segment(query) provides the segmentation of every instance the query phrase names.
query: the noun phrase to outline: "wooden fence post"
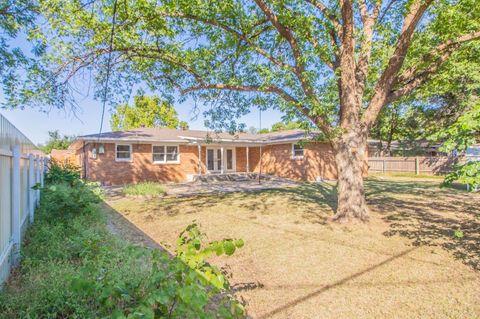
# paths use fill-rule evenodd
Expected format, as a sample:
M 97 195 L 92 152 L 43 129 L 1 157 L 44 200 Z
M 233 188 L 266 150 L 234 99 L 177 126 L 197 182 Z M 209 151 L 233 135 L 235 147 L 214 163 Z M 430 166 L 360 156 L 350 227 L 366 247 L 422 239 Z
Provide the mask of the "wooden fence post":
M 29 215 L 30 223 L 33 223 L 34 219 L 35 201 L 35 192 L 32 188 L 35 184 L 35 182 L 34 177 L 35 179 L 34 170 L 34 158 L 33 154 L 29 154 L 29 158 L 28 185 L 28 195 L 29 211 Z
M 415 174 L 418 175 L 419 175 L 420 171 L 419 166 L 419 159 L 417 155 L 415 158 Z
M 19 145 L 15 145 L 12 149 L 12 168 L 11 191 L 11 196 L 12 200 L 11 205 L 11 218 L 13 246 L 12 257 L 12 263 L 15 267 L 18 264 L 20 256 L 21 238 L 21 192 L 20 171 L 21 149 Z
M 382 164 L 382 172 L 385 173 L 386 169 L 386 161 L 387 160 L 383 159 Z

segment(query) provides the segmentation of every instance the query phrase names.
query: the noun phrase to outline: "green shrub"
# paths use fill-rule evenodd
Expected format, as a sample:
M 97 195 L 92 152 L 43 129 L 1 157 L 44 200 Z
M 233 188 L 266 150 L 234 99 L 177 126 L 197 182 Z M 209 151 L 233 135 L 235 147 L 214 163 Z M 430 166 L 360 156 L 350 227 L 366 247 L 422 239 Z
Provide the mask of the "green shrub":
M 446 175 L 444 181 L 442 185 L 445 186 L 451 185 L 453 182 L 457 181 L 460 183 L 469 185 L 469 191 L 474 191 L 480 184 L 480 161 L 472 161 L 465 164 L 456 166 L 453 171 Z
M 78 181 L 80 178 L 80 167 L 76 166 L 69 162 L 63 163 L 54 160 L 50 160 L 48 171 L 45 176 L 45 184 L 51 184 L 64 183 L 71 184 Z
M 150 182 L 142 182 L 137 184 L 125 185 L 122 190 L 122 191 L 125 195 L 138 196 L 156 196 L 161 195 L 165 193 L 165 189 L 161 184 Z
M 217 269 L 207 264 L 204 259 L 214 250 L 218 252 L 218 242 L 227 256 L 233 253 L 230 239 L 203 245 L 201 233 L 196 225 L 191 225 L 181 234 L 177 248 L 178 258 L 172 258 L 166 253 L 157 249 L 149 249 L 131 245 L 120 240 L 107 230 L 105 221 L 99 205 L 100 199 L 93 186 L 78 180 L 68 183 L 63 182 L 46 185 L 42 192 L 41 204 L 36 213 L 36 223 L 28 230 L 23 247 L 21 267 L 0 295 L 0 318 L 177 318 L 232 318 L 243 317 L 244 309 L 223 289 L 228 286 L 223 277 L 223 285 L 217 285 L 215 280 L 205 275 L 211 272 L 223 276 Z M 241 246 L 239 241 L 235 241 L 235 247 Z
M 96 208 L 96 204 L 100 202 L 101 198 L 98 194 L 102 192 L 95 186 L 78 180 L 68 184 L 64 182 L 55 184 L 48 185 L 42 189 L 42 200 L 41 198 L 42 205 L 41 210 L 45 210 L 44 218 L 56 222 L 60 219 L 68 219 L 75 215 L 84 214 L 90 214 Z

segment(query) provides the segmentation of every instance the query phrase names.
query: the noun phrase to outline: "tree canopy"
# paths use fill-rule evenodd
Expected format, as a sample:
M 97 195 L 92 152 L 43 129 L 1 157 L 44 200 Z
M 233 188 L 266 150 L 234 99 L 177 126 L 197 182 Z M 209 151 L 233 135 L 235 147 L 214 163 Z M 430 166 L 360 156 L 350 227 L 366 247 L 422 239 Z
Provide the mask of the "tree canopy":
M 270 129 L 266 128 L 259 131 L 260 134 L 265 133 L 282 131 L 289 130 L 305 128 L 305 125 L 298 121 L 290 121 L 286 122 L 277 122 L 273 124 L 272 125 Z
M 37 11 L 36 2 L 32 0 L 0 0 L 0 76 L 3 85 L 2 87 L 8 98 L 13 94 L 18 84 L 17 78 L 19 74 L 19 69 L 27 69 L 33 66 L 34 60 L 26 56 L 20 48 L 12 46 L 12 40 L 16 38 L 22 31 L 26 33 L 28 29 L 33 27 Z M 38 54 L 43 49 L 41 47 L 35 47 L 34 50 Z
M 157 96 L 151 97 L 142 95 L 140 96 L 134 96 L 134 105 L 122 104 L 117 106 L 111 117 L 110 123 L 113 131 L 135 129 L 133 128 L 148 127 L 175 128 L 188 129 L 188 123 L 183 121 L 179 121 L 177 112 L 172 105 L 167 102 L 162 100 Z
M 94 1 L 40 0 L 41 11 L 48 26 L 36 32 L 36 40 L 52 48 L 44 55 L 45 69 L 28 78 L 17 97 L 24 103 L 38 100 L 61 107 L 73 102 L 72 79 L 93 74 L 97 83 L 103 83 L 107 74 L 112 74 L 110 100 L 121 98 L 134 84 L 143 83 L 167 100 L 191 98 L 209 104 L 210 127 L 237 130 L 236 118 L 249 112 L 252 107 L 279 109 L 292 119 L 311 124 L 323 132 L 334 149 L 338 173 L 338 218 L 359 218 L 365 220 L 368 215 L 361 178 L 367 137 L 384 106 L 410 99 L 423 100 L 422 89 L 428 86 L 435 89 L 453 87 L 462 83 L 447 83 L 453 74 L 459 79 L 463 73 L 470 74 L 480 58 L 480 7 L 477 0 L 338 0 L 324 1 L 318 0 L 184 0 Z

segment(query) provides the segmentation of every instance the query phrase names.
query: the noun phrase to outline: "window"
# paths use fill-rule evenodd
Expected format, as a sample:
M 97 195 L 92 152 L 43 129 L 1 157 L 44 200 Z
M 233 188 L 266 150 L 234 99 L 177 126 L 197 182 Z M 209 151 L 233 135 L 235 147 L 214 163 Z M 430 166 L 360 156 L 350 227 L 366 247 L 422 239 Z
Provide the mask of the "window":
M 115 156 L 116 161 L 131 161 L 132 157 L 131 150 L 131 145 L 127 144 L 117 144 L 116 147 L 116 158 Z
M 295 158 L 302 158 L 304 155 L 304 147 L 302 145 L 298 144 L 293 144 L 292 149 L 292 157 Z
M 178 149 L 179 149 L 177 145 L 154 145 L 152 148 L 152 159 L 153 163 L 178 163 L 179 161 L 179 153 Z

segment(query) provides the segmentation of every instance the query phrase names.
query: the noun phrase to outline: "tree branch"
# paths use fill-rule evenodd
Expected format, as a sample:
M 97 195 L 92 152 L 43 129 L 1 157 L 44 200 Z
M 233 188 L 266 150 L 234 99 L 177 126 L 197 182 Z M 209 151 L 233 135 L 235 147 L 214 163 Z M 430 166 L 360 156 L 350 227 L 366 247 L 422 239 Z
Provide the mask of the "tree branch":
M 186 14 L 178 12 L 168 13 L 161 12 L 160 15 L 165 17 L 180 18 L 192 20 L 219 28 L 224 30 L 238 38 L 239 40 L 243 41 L 254 50 L 274 64 L 282 68 L 289 70 L 290 72 L 294 72 L 294 67 L 274 57 L 265 50 L 254 43 L 247 35 L 232 28 L 231 27 L 219 22 L 218 20 L 211 20 L 200 17 L 190 14 Z M 256 33 L 255 36 L 259 36 Z
M 342 27 L 340 23 L 337 18 L 324 3 L 319 0 L 306 0 L 306 2 L 310 4 L 316 8 L 332 23 L 334 31 L 339 38 L 341 38 Z
M 342 44 L 340 52 L 340 68 L 341 72 L 339 81 L 340 93 L 340 126 L 344 128 L 349 127 L 355 127 L 358 119 L 358 110 L 355 109 L 359 107 L 358 97 L 355 93 L 357 89 L 357 84 L 355 78 L 355 37 L 354 33 L 355 26 L 352 0 L 341 0 L 341 8 L 343 24 L 342 35 Z
M 393 102 L 401 97 L 410 93 L 428 80 L 442 65 L 462 44 L 471 41 L 476 40 L 480 38 L 480 31 L 478 31 L 463 35 L 445 42 L 423 56 L 422 60 L 424 63 L 431 62 L 427 68 L 421 71 L 418 71 L 419 62 L 397 77 L 394 84 L 399 86 L 399 89 L 391 91 L 387 98 L 387 103 Z
M 423 56 L 420 62 L 415 64 L 411 67 L 403 72 L 401 75 L 397 76 L 395 83 L 408 82 L 411 78 L 415 76 L 419 68 L 422 64 L 434 61 L 437 57 L 442 56 L 444 52 L 450 52 L 450 54 L 462 44 L 480 38 L 480 31 L 476 31 L 478 32 L 474 32 L 460 36 L 454 39 L 451 39 L 439 45 L 429 52 Z
M 274 93 L 282 97 L 286 101 L 292 103 L 298 103 L 300 102 L 282 89 L 276 86 L 270 85 L 271 86 L 248 85 L 233 85 L 218 83 L 216 84 L 202 84 L 183 89 L 181 91 L 182 94 L 187 94 L 194 91 L 203 90 L 215 89 L 220 90 L 229 90 L 243 92 L 257 92 Z
M 301 58 L 302 56 L 299 46 L 296 39 L 290 29 L 286 27 L 279 21 L 277 16 L 274 13 L 263 0 L 255 0 L 256 4 L 262 11 L 279 33 L 289 44 L 292 50 L 296 65 L 295 66 L 297 72 L 304 72 L 304 63 Z
M 409 13 L 406 15 L 395 50 L 379 80 L 374 90 L 375 92 L 363 116 L 364 123 L 368 129 L 373 125 L 380 111 L 387 101 L 387 97 L 393 87 L 396 75 L 402 67 L 416 27 L 421 18 L 432 2 L 434 0 L 416 0 L 416 2 L 412 3 Z
M 372 49 L 374 28 L 376 22 L 379 14 L 381 4 L 374 6 L 373 13 L 370 15 L 368 12 L 366 5 L 365 0 L 360 0 L 359 3 L 363 24 L 363 34 L 359 59 L 357 65 L 356 71 L 357 87 L 357 94 L 363 96 L 368 70 L 371 54 Z

